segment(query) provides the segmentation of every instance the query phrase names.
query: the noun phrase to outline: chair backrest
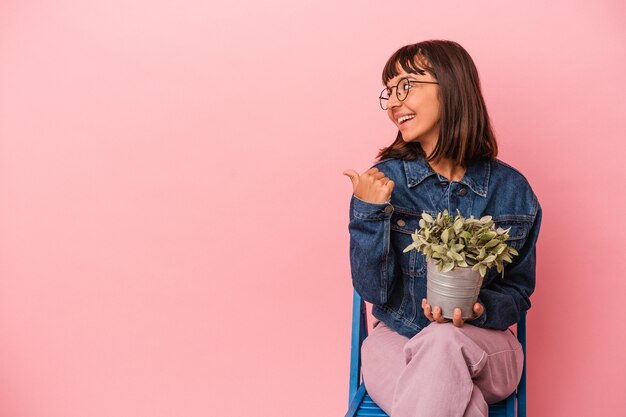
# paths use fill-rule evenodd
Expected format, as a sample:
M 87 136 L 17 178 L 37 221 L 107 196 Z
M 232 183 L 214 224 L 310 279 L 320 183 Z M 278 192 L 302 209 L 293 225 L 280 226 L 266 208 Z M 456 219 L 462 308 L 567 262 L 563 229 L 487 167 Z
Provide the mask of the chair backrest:
M 351 346 L 350 372 L 349 395 L 349 406 L 351 405 L 362 383 L 361 376 L 361 346 L 368 333 L 367 312 L 364 300 L 361 297 L 356 290 L 353 290 L 353 304 L 352 323 Z M 515 416 L 515 401 L 517 392 L 517 417 L 526 417 L 526 312 L 520 316 L 520 320 L 517 324 L 517 337 L 524 351 L 524 365 L 522 375 L 516 391 L 507 398 L 506 403 L 506 416 Z

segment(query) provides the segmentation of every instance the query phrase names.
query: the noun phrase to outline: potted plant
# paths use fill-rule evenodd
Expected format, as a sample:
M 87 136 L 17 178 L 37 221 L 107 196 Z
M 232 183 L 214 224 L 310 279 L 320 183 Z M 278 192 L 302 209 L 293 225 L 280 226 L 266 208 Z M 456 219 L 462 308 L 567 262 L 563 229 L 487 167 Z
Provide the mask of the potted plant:
M 457 208 L 457 214 L 454 218 L 448 214 L 447 210 L 438 213 L 436 219 L 426 212 L 422 213 L 418 228 L 412 236 L 413 242 L 403 250 L 403 254 L 414 249 L 424 254 L 427 261 L 427 295 L 428 303 L 433 306 L 440 306 L 443 317 L 451 319 L 455 308 L 461 308 L 464 320 L 470 317 L 484 278 L 488 269 L 495 266 L 504 279 L 503 261 L 512 262 L 511 256 L 515 256 L 519 253 L 512 247 L 504 243 L 509 237 L 509 229 L 496 228 L 491 216 L 487 215 L 477 219 L 472 215 L 468 218 L 463 217 Z

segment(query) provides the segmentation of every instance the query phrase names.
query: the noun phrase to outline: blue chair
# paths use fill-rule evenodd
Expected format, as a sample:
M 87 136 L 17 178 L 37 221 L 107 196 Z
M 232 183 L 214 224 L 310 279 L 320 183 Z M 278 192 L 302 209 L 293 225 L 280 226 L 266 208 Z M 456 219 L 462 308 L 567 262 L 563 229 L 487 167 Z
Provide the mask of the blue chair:
M 349 399 L 348 410 L 344 417 L 388 417 L 388 415 L 378 407 L 367 393 L 365 385 L 361 380 L 361 346 L 367 334 L 367 312 L 364 301 L 354 289 L 352 324 Z M 517 404 L 517 417 L 526 417 L 526 358 L 521 379 L 516 390 L 506 399 L 498 403 L 489 405 L 489 417 L 515 417 L 516 406 Z M 525 335 L 526 331 L 526 313 L 524 313 L 517 325 L 517 336 L 523 348 L 524 354 L 526 355 Z

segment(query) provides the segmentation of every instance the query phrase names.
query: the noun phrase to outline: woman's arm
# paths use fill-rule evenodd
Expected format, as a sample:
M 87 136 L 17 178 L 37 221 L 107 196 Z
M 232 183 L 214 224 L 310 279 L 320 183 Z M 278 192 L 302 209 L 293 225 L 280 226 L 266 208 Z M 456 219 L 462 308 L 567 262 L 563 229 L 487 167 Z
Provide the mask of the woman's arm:
M 373 304 L 381 305 L 386 303 L 396 281 L 398 274 L 396 270 L 396 256 L 390 245 L 390 226 L 393 207 L 388 201 L 383 203 L 371 203 L 360 199 L 353 194 L 350 203 L 349 229 L 350 237 L 350 261 L 353 286 L 363 299 Z
M 527 239 L 518 256 L 513 257 L 513 262 L 505 266 L 504 279 L 498 276 L 486 287 L 479 291 L 478 302 L 484 305 L 485 311 L 481 316 L 469 322 L 477 327 L 490 328 L 504 330 L 519 321 L 520 315 L 531 307 L 530 297 L 535 288 L 536 262 L 536 246 L 542 219 L 542 208 L 537 200 L 537 211 Z

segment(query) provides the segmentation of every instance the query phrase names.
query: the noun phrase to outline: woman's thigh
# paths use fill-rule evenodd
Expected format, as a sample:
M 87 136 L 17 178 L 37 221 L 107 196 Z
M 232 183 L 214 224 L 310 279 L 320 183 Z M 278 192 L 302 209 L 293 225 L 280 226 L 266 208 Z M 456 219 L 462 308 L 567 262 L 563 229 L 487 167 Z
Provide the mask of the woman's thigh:
M 451 355 L 462 360 L 455 362 L 469 371 L 467 375 L 471 382 L 480 388 L 486 401 L 491 404 L 507 397 L 516 387 L 520 379 L 523 365 L 523 352 L 522 347 L 514 334 L 508 330 L 503 331 L 492 329 L 479 328 L 468 323 L 458 328 L 451 323 L 432 323 L 405 344 L 404 350 L 409 361 L 414 356 L 419 361 L 424 355 L 430 363 L 441 361 L 442 366 L 446 363 L 452 363 Z M 457 382 L 468 384 L 467 380 Z M 455 380 L 448 383 L 454 384 Z M 415 378 L 425 377 L 422 375 Z
M 370 397 L 388 414 L 390 414 L 397 381 L 411 359 L 413 353 L 411 347 L 422 341 L 433 342 L 433 336 L 440 342 L 462 346 L 463 353 L 467 360 L 468 375 L 480 388 L 488 403 L 499 401 L 511 393 L 520 379 L 523 362 L 523 353 L 516 337 L 510 332 L 479 328 L 468 324 L 456 329 L 452 323 L 439 324 L 432 323 L 411 339 L 401 335 L 389 328 L 382 322 L 377 320 L 374 327 L 362 344 L 361 352 L 363 379 Z
M 382 321 L 377 320 L 373 328 L 363 342 L 361 349 L 363 380 L 370 396 L 383 411 L 390 415 L 394 392 L 397 380 L 406 366 L 404 346 L 409 339 L 386 326 Z
M 484 329 L 469 325 L 462 328 L 465 334 L 484 351 L 484 356 L 478 363 L 472 364 L 469 369 L 474 383 L 481 389 L 486 401 L 490 404 L 503 400 L 514 391 L 520 381 L 524 362 L 523 348 L 515 335 L 509 330 L 502 331 L 493 329 Z

